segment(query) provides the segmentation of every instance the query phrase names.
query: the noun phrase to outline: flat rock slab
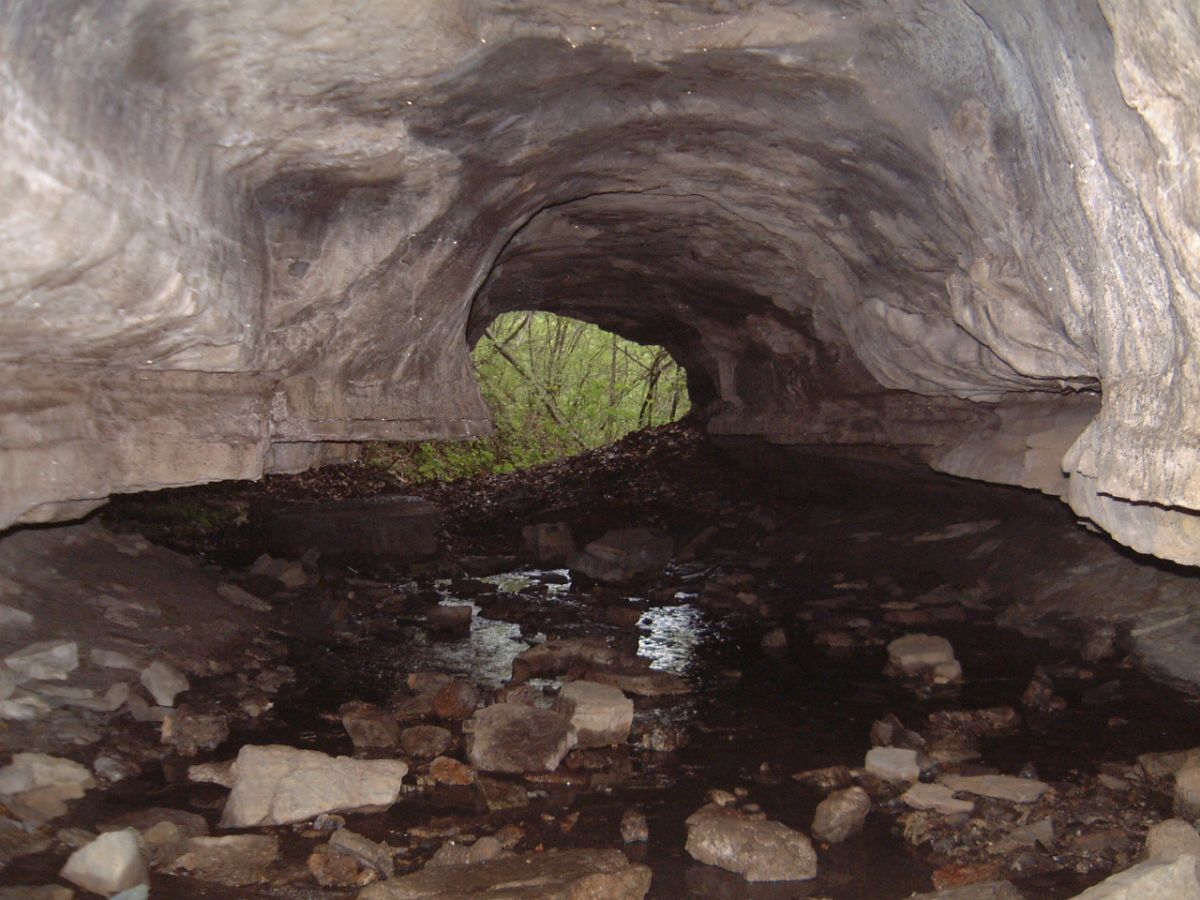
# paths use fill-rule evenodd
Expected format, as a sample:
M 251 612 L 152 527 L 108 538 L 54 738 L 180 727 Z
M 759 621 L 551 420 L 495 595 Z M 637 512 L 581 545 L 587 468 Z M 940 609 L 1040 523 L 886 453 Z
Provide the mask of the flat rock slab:
M 368 807 L 389 807 L 397 801 L 408 766 L 399 760 L 358 760 L 347 757 L 331 757 L 322 753 L 279 745 L 251 746 L 241 748 L 234 767 L 234 785 L 224 810 L 220 826 L 227 828 L 251 827 L 305 821 L 323 812 L 351 810 Z
M 932 810 L 947 815 L 971 813 L 975 807 L 973 801 L 954 798 L 954 791 L 942 784 L 916 783 L 899 798 L 909 807 L 919 810 Z
M 651 669 L 591 671 L 587 676 L 589 681 L 613 686 L 628 694 L 643 697 L 674 696 L 690 693 L 692 688 L 682 677 L 670 672 Z
M 476 712 L 466 725 L 468 755 L 473 766 L 484 771 L 514 773 L 553 771 L 578 741 L 578 732 L 565 717 L 551 711 L 518 704 L 501 703 L 490 706 Z
M 736 809 L 711 804 L 700 809 L 687 820 L 688 832 L 686 851 L 697 861 L 737 873 L 750 882 L 773 881 L 797 881 L 815 878 L 817 873 L 817 858 L 809 837 L 777 822 L 751 818 Z
M 1049 789 L 1049 785 L 1040 781 L 1007 775 L 993 775 L 965 776 L 947 775 L 940 779 L 942 784 L 956 792 L 963 792 L 1018 803 L 1034 803 Z
M 585 849 L 536 853 L 467 865 L 451 865 L 432 868 L 369 886 L 358 894 L 358 900 L 458 900 L 462 898 L 482 898 L 492 900 L 642 900 L 650 888 L 651 872 L 646 866 L 631 864 L 621 851 Z
M 438 548 L 436 533 L 441 521 L 438 507 L 421 498 L 396 494 L 353 500 L 275 502 L 264 514 L 267 551 L 276 556 L 299 557 L 312 548 L 318 549 L 323 559 L 340 561 L 385 558 L 399 562 L 419 560 L 435 554 Z
M 620 665 L 629 659 L 599 638 L 569 638 L 560 640 L 550 640 L 525 650 L 516 657 L 513 664 L 513 681 L 522 681 L 532 677 L 544 677 L 560 675 L 573 670 L 589 670 L 599 668 L 612 668 Z
M 1008 881 L 988 881 L 911 896 L 908 900 L 1026 900 L 1025 895 Z
M 183 843 L 181 851 L 168 866 L 169 870 L 186 872 L 197 879 L 237 887 L 267 882 L 267 871 L 279 854 L 279 839 L 272 835 L 230 835 L 218 837 L 203 836 L 190 838 Z

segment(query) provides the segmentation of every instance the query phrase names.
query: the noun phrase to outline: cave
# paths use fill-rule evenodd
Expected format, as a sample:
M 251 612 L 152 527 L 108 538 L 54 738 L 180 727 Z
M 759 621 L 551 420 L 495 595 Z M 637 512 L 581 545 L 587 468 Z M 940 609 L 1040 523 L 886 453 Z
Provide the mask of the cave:
M 1063 797 L 1138 794 L 1125 843 L 1076 841 L 1065 851 L 1062 816 L 1013 821 L 1004 863 L 954 854 L 929 822 L 905 812 L 904 838 L 943 847 L 914 865 L 875 820 L 901 803 L 888 790 L 873 791 L 874 881 L 838 881 L 838 871 L 863 870 L 840 840 L 817 842 L 822 873 L 809 887 L 854 898 L 1012 879 L 997 890 L 1065 898 L 1127 868 L 1124 878 L 1174 879 L 1165 897 L 1200 893 L 1188 853 L 1200 852 L 1200 750 L 1185 752 L 1200 686 L 1200 390 L 1194 335 L 1200 310 L 1200 11 L 1189 0 L 11 0 L 0 9 L 0 886 L 114 894 L 152 882 L 157 896 L 200 896 L 208 869 L 246 878 L 229 896 L 281 896 L 299 881 L 261 876 L 286 823 L 364 843 L 311 853 L 340 896 L 388 897 L 399 854 L 330 820 L 230 803 L 217 826 L 248 844 L 188 831 L 195 819 L 99 830 L 145 781 L 134 752 L 94 748 L 110 719 L 131 732 L 162 727 L 165 751 L 144 757 L 163 807 L 186 805 L 188 760 L 228 782 L 229 722 L 202 704 L 187 714 L 172 706 L 188 676 L 226 680 L 239 691 L 237 716 L 276 716 L 253 740 L 280 747 L 326 725 L 270 708 L 284 684 L 287 639 L 333 680 L 354 674 L 328 666 L 364 641 L 345 624 L 365 598 L 380 604 L 409 584 L 414 604 L 446 589 L 425 557 L 395 549 L 439 520 L 469 557 L 538 552 L 539 529 L 566 523 L 599 560 L 634 550 L 652 556 L 667 532 L 666 582 L 624 591 L 667 610 L 714 608 L 750 653 L 747 671 L 819 705 L 803 685 L 822 681 L 860 692 L 864 669 L 827 641 L 871 649 L 872 679 L 899 628 L 952 632 L 987 611 L 989 628 L 961 635 L 965 674 L 941 669 L 891 721 L 880 715 L 877 748 L 926 753 L 914 716 L 944 712 L 945 690 L 965 689 L 979 711 L 1021 706 L 1020 716 L 1093 712 L 1097 731 L 1066 732 L 1098 753 L 1083 783 L 1048 761 L 1041 767 Z M 507 517 L 469 513 L 455 488 L 431 488 L 368 534 L 387 504 L 364 496 L 316 499 L 323 465 L 354 480 L 369 443 L 487 437 L 493 428 L 469 355 L 492 321 L 515 310 L 578 318 L 638 343 L 660 345 L 687 372 L 688 424 L 633 438 L 542 477 L 570 502 L 514 480 L 496 484 Z M 573 878 L 598 879 L 604 896 L 816 896 L 791 874 L 692 875 L 680 857 L 550 845 L 546 897 Z M 167 518 L 238 508 L 238 536 L 278 515 L 280 503 L 339 503 L 327 540 L 386 546 L 420 576 L 280 543 L 215 554 L 158 544 Z M 687 832 L 741 828 L 746 842 L 811 850 L 811 804 L 777 822 L 785 794 L 764 760 L 759 787 L 720 792 Z M 321 613 L 289 637 L 270 590 L 309 592 Z M 754 725 L 725 708 L 699 742 L 753 742 Z M 1011 776 L 1022 769 L 994 746 L 995 772 L 920 771 L 920 782 Z M 656 621 L 709 633 L 679 611 L 624 622 L 653 650 Z M 828 781 L 784 780 L 853 807 L 863 787 Z M 214 648 L 253 634 L 252 664 L 227 662 Z M 615 603 L 600 562 L 579 589 Z M 451 572 L 450 588 L 489 594 L 466 567 Z M 805 669 L 799 649 L 826 640 L 824 669 Z M 90 855 L 125 860 L 124 873 L 86 871 Z M 437 780 L 406 765 L 405 791 L 419 793 Z M 566 841 L 575 821 L 560 806 L 544 813 Z M 717 544 L 749 534 L 740 556 L 705 556 Z M 849 762 L 806 749 L 809 773 Z M 432 840 L 436 827 L 402 817 L 393 826 Z M 572 778 L 531 780 L 531 793 L 552 795 Z M 1169 823 L 1184 855 L 1146 830 Z M 302 768 L 316 757 L 258 760 L 264 766 Z M 548 596 L 568 569 L 542 568 Z M 1063 760 L 1053 729 L 1032 729 Z

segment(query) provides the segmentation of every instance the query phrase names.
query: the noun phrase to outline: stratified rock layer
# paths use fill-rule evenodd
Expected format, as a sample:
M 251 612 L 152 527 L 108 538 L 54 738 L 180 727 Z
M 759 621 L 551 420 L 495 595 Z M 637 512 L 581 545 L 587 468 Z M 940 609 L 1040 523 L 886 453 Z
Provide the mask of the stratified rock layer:
M 687 367 L 691 392 L 711 431 L 794 443 L 895 445 L 947 472 L 1051 491 L 1137 550 L 1200 563 L 1200 360 L 1200 173 L 1191 150 L 1200 142 L 1200 21 L 1190 0 L 1109 0 L 1062 5 L 1026 0 L 836 3 L 465 0 L 370 1 L 348 12 L 317 0 L 43 2 L 14 0 L 1 13 L 0 302 L 5 327 L 0 356 L 0 525 L 78 517 L 113 492 L 299 469 L 353 452 L 354 441 L 482 434 L 490 427 L 471 374 L 467 349 L 497 313 L 513 309 L 553 309 L 665 347 Z

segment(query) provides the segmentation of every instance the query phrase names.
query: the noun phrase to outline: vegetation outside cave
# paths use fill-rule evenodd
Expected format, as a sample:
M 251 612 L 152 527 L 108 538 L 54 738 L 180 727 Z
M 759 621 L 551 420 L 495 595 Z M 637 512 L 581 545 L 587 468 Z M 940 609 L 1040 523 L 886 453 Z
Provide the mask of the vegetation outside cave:
M 496 427 L 495 435 L 477 440 L 367 445 L 363 459 L 407 483 L 468 477 L 481 474 L 510 472 L 564 458 L 614 442 L 633 431 L 676 421 L 689 411 L 685 372 L 662 347 L 642 345 L 624 339 L 593 324 L 544 312 L 512 312 L 497 317 L 472 352 L 476 376 Z

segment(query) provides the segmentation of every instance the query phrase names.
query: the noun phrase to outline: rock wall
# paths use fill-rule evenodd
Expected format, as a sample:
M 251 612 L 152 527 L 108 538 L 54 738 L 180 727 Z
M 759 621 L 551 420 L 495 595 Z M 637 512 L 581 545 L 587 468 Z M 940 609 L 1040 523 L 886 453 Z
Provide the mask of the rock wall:
M 1200 139 L 1200 18 L 1191 0 L 798 2 L 763 0 L 368 0 L 350 5 L 304 0 L 113 0 L 104 4 L 15 0 L 2 10 L 0 85 L 7 114 L 0 123 L 0 304 L 6 325 L 0 347 L 0 525 L 76 516 L 112 492 L 295 469 L 347 452 L 356 441 L 482 434 L 491 426 L 470 375 L 468 346 L 500 311 L 535 308 L 567 313 L 666 347 L 687 367 L 693 395 L 713 432 L 785 442 L 897 446 L 949 473 L 1050 490 L 1134 548 L 1189 563 L 1200 563 L 1197 374 L 1193 334 L 1200 308 L 1200 174 L 1192 150 Z

